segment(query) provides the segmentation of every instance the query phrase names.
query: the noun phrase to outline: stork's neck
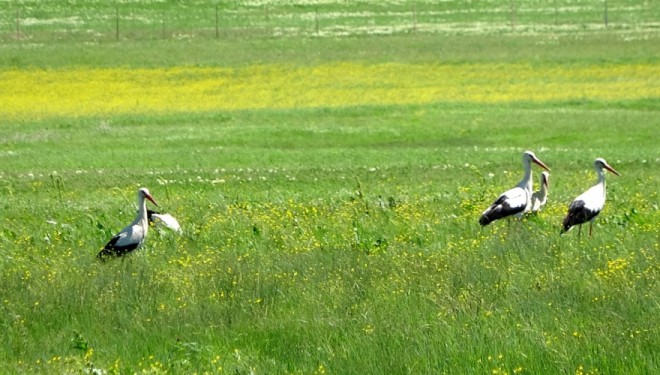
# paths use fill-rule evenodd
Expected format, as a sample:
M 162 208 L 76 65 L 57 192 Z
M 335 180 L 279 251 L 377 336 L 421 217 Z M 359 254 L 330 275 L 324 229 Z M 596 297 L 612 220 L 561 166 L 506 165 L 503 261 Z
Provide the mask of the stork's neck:
M 602 168 L 596 168 L 597 173 L 598 177 L 597 184 L 595 185 L 599 185 L 602 187 L 603 195 L 605 195 L 605 188 L 606 184 L 605 179 L 605 173 Z
M 598 176 L 598 183 L 601 184 L 605 184 L 605 173 L 602 168 L 596 168 L 596 169 Z
M 133 223 L 133 225 L 138 224 L 142 225 L 144 227 L 148 227 L 147 222 L 148 224 L 148 217 L 145 198 L 143 196 L 139 196 L 138 203 L 138 213 Z
M 531 163 L 527 162 L 523 162 L 524 172 L 524 176 L 517 186 L 522 188 L 531 193 L 533 188 L 533 184 L 531 172 Z

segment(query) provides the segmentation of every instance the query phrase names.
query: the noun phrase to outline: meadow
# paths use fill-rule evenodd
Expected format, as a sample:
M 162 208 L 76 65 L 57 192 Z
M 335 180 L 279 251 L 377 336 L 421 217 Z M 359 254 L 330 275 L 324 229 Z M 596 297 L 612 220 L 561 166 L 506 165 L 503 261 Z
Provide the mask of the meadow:
M 114 40 L 112 32 L 89 39 L 71 27 L 62 35 L 57 23 L 36 23 L 31 40 L 11 40 L 11 20 L 0 46 L 0 341 L 0 373 L 171 374 L 476 373 L 503 374 L 568 373 L 575 374 L 652 373 L 659 372 L 660 258 L 660 145 L 660 69 L 657 31 L 628 25 L 575 32 L 531 27 L 536 24 L 555 25 L 555 12 L 532 12 L 533 3 L 524 3 L 515 28 L 505 31 L 445 32 L 421 28 L 414 32 L 327 34 L 272 35 L 272 24 L 250 34 L 246 17 L 214 39 L 212 28 L 199 38 L 153 38 L 137 33 Z M 522 178 L 521 153 L 532 149 L 551 169 L 549 202 L 545 210 L 520 222 L 496 222 L 481 229 L 478 216 L 500 194 Z M 109 238 L 134 218 L 136 189 L 146 185 L 163 210 L 175 216 L 184 227 L 181 236 L 153 227 L 143 249 L 121 259 L 101 264 L 94 258 Z M 603 156 L 622 176 L 607 175 L 608 200 L 591 237 L 573 231 L 559 236 L 561 221 L 571 200 L 595 182 L 593 159 Z M 272 21 L 287 3 L 274 1 L 236 7 L 259 15 L 258 22 Z M 328 1 L 290 8 L 328 20 L 339 3 Z M 658 10 L 641 1 L 625 19 L 643 19 Z M 411 4 L 389 3 L 371 10 L 389 16 Z M 448 15 L 465 15 L 459 2 L 443 2 Z M 162 3 L 131 2 L 162 16 Z M 521 14 L 538 14 L 523 31 Z M 418 1 L 416 11 L 424 13 L 434 2 Z M 74 25 L 94 25 L 93 12 Z M 67 13 L 48 1 L 48 14 Z M 195 8 L 180 16 L 197 21 Z M 467 30 L 475 24 L 456 18 Z M 366 1 L 346 5 L 369 8 Z

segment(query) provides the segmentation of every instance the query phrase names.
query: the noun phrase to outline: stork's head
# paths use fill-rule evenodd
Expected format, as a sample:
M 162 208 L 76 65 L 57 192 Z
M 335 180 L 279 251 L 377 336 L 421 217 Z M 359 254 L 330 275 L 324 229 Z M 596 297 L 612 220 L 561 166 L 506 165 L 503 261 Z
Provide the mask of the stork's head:
M 145 199 L 145 198 L 152 202 L 154 205 L 159 206 L 151 195 L 148 189 L 143 187 L 138 190 L 138 199 Z
M 147 210 L 147 215 L 149 222 L 152 222 L 153 220 L 153 215 L 155 214 L 159 214 L 159 212 L 154 210 L 148 209 Z
M 528 165 L 532 163 L 532 162 L 538 165 L 547 171 L 550 171 L 548 167 L 539 159 L 536 156 L 532 151 L 525 151 L 523 154 L 523 164 Z
M 604 160 L 606 159 L 601 158 L 597 158 L 594 163 L 594 166 L 599 172 L 605 169 L 609 171 L 618 176 L 620 176 L 621 175 Z

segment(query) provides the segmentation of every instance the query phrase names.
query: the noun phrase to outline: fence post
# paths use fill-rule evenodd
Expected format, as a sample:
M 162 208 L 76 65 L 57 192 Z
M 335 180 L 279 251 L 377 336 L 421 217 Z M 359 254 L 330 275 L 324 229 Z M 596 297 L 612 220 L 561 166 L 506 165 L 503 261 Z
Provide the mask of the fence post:
M 118 42 L 119 38 L 119 10 L 117 6 L 116 9 L 116 34 L 116 39 Z
M 413 0 L 412 3 L 412 17 L 413 27 L 413 31 L 416 31 L 416 15 L 415 0 Z
M 219 37 L 219 8 L 217 3 L 215 6 L 215 34 L 217 40 Z
M 606 0 L 604 0 L 604 19 L 605 27 L 608 28 L 608 1 Z
M 515 28 L 515 5 L 514 0 L 511 0 L 511 27 L 513 31 Z
M 318 37 L 319 33 L 319 19 L 318 6 L 315 10 L 315 22 L 316 34 Z
M 20 9 L 19 7 L 16 11 L 16 37 L 17 41 L 20 41 Z

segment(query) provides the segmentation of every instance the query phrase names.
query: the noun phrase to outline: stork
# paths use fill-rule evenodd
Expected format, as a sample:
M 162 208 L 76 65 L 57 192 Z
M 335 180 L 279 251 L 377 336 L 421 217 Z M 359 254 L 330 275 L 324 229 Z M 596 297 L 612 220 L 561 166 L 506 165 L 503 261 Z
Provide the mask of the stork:
M 574 225 L 579 225 L 578 236 L 580 233 L 582 224 L 588 222 L 590 223 L 589 235 L 592 236 L 592 229 L 594 220 L 603 209 L 606 199 L 606 193 L 605 174 L 604 169 L 609 171 L 618 176 L 621 175 L 602 158 L 597 158 L 594 163 L 594 166 L 598 176 L 597 183 L 586 191 L 577 197 L 570 205 L 566 216 L 563 220 L 563 226 L 560 235 L 571 229 Z
M 532 151 L 524 151 L 522 158 L 522 162 L 524 171 L 524 175 L 521 181 L 513 188 L 504 192 L 496 199 L 492 205 L 485 210 L 479 220 L 479 222 L 482 226 L 486 226 L 493 221 L 514 215 L 518 218 L 521 218 L 523 214 L 531 209 L 532 184 L 531 163 L 534 163 L 549 172 L 549 168 L 540 160 L 536 156 Z
M 137 193 L 138 203 L 138 213 L 134 221 L 123 229 L 109 241 L 97 256 L 100 260 L 104 261 L 109 257 L 114 256 L 118 257 L 137 249 L 142 245 L 146 237 L 148 230 L 148 219 L 145 199 L 147 199 L 157 206 L 158 205 L 151 195 L 147 188 L 140 188 Z
M 177 233 L 181 233 L 181 228 L 179 223 L 176 218 L 169 214 L 163 213 L 149 209 L 147 211 L 148 222 L 153 225 L 160 225 L 165 227 Z
M 541 174 L 541 185 L 540 190 L 533 193 L 531 199 L 531 212 L 536 212 L 540 211 L 542 207 L 546 204 L 549 188 L 548 184 L 549 182 L 549 173 L 544 170 Z

